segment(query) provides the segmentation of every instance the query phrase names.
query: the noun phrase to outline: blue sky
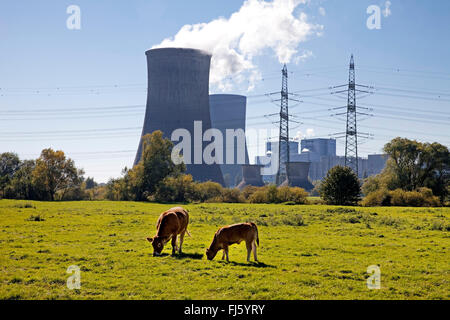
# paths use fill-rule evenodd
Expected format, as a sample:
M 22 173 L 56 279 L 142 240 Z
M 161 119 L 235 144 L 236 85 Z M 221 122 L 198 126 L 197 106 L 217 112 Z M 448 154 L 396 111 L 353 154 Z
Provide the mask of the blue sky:
M 242 7 L 243 1 L 230 0 L 226 1 L 205 0 L 189 1 L 60 1 L 17 1 L 0 2 L 0 152 L 15 151 L 23 158 L 34 158 L 46 147 L 64 150 L 86 173 L 101 182 L 120 175 L 121 169 L 132 164 L 138 142 L 145 109 L 147 76 L 145 51 L 177 33 L 184 25 L 210 22 L 220 17 L 227 19 Z M 384 144 L 393 137 L 400 136 L 450 145 L 450 43 L 447 38 L 450 31 L 450 2 L 445 0 L 427 1 L 409 1 L 391 0 L 390 16 L 381 18 L 381 30 L 369 30 L 366 25 L 368 5 L 378 5 L 384 10 L 386 2 L 375 0 L 342 1 L 332 0 L 312 0 L 295 8 L 294 15 L 305 13 L 309 24 L 322 26 L 321 35 L 313 35 L 298 44 L 298 54 L 309 53 L 307 58 L 295 63 L 293 58 L 288 64 L 290 92 L 297 92 L 303 102 L 290 110 L 301 123 L 292 125 L 291 136 L 296 136 L 298 131 L 322 138 L 345 130 L 345 122 L 331 115 L 329 108 L 344 106 L 347 99 L 330 94 L 328 87 L 345 84 L 348 78 L 348 64 L 351 53 L 355 55 L 357 83 L 374 86 L 373 94 L 356 101 L 362 106 L 371 107 L 373 116 L 359 123 L 359 131 L 373 133 L 373 139 L 361 142 L 360 155 L 380 152 Z M 282 66 L 273 50 L 266 48 L 251 59 L 262 78 L 249 93 L 246 79 L 224 92 L 248 95 L 247 128 L 273 128 L 271 121 L 263 116 L 279 110 L 268 98 L 259 95 L 280 90 Z M 66 27 L 67 7 L 74 4 L 81 8 L 81 30 L 70 30 Z M 343 140 L 338 141 L 338 154 L 343 154 Z M 251 160 L 256 154 L 256 146 L 250 146 Z M 212 84 L 211 93 L 220 92 L 218 86 Z

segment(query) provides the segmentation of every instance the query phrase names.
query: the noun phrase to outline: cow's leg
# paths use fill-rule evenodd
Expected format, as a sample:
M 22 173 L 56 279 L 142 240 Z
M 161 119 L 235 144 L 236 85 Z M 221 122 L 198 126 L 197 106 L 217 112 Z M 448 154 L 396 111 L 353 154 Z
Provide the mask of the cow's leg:
M 257 261 L 258 261 L 257 258 L 257 247 L 255 241 L 252 242 L 252 247 L 254 256 L 254 260 Z
M 172 242 L 171 240 L 172 248 L 172 255 L 175 255 L 176 253 L 176 246 L 177 236 L 176 234 L 172 236 Z
M 222 260 L 224 260 L 226 255 L 225 250 L 224 248 L 223 251 Z
M 182 252 L 182 245 L 183 243 L 186 230 L 184 230 L 180 235 L 180 239 L 179 254 L 183 253 Z
M 224 246 L 224 251 L 226 255 L 226 261 L 229 262 L 228 247 L 227 245 L 225 248 Z
M 247 253 L 247 262 L 250 262 L 250 257 L 252 249 L 252 245 L 251 242 L 246 241 Z

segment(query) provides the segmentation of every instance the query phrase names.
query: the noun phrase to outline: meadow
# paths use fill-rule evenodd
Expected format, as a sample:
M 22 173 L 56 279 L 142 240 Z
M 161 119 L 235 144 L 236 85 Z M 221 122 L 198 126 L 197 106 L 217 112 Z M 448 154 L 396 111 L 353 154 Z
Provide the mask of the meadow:
M 165 248 L 163 257 L 153 257 L 151 245 L 144 238 L 155 234 L 155 223 L 160 213 L 175 205 L 129 202 L 89 201 L 83 202 L 44 202 L 0 200 L 0 299 L 432 299 L 450 299 L 450 208 L 381 208 L 341 207 L 320 205 L 195 204 L 181 205 L 189 211 L 191 237 L 186 236 L 182 256 L 171 256 L 170 242 Z M 208 261 L 204 254 L 219 226 L 251 220 L 258 224 L 260 243 L 258 250 L 259 263 L 247 263 L 245 243 L 230 247 L 230 263 L 222 262 L 220 252 L 213 261 Z M 366 280 L 369 276 L 366 269 L 371 265 L 379 265 L 381 272 L 381 290 L 368 290 Z M 67 289 L 67 267 L 77 265 L 81 270 L 81 289 Z

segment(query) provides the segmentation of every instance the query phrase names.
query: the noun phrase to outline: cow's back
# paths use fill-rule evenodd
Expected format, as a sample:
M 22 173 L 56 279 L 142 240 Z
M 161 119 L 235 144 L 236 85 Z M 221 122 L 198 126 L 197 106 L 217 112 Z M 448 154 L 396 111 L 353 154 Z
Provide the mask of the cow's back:
M 235 243 L 240 243 L 248 238 L 252 237 L 253 227 L 250 223 L 244 223 L 240 224 L 236 224 L 221 228 L 217 233 L 217 241 L 225 243 L 229 245 Z
M 187 227 L 189 220 L 189 216 L 186 210 L 180 207 L 175 207 L 166 211 L 161 214 L 158 220 L 157 229 L 157 234 L 160 236 L 165 236 L 171 234 L 178 234 L 187 229 Z

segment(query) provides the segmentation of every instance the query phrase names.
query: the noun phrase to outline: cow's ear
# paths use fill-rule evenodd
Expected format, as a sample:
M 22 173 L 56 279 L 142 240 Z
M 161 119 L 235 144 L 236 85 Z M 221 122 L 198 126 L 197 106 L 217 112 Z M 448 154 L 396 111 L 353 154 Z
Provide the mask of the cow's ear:
M 153 238 L 151 237 L 148 237 L 146 238 L 148 242 L 149 241 L 151 244 L 153 242 Z

